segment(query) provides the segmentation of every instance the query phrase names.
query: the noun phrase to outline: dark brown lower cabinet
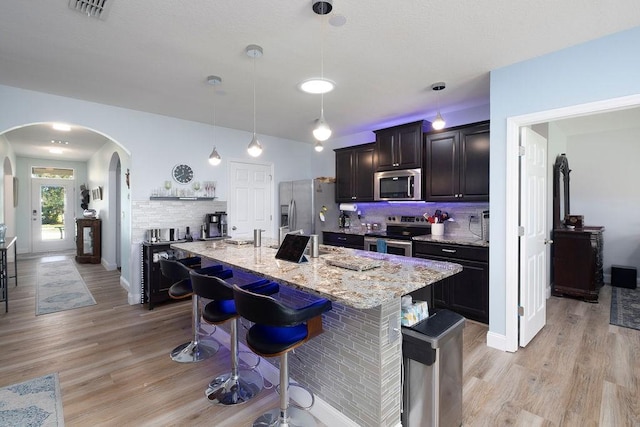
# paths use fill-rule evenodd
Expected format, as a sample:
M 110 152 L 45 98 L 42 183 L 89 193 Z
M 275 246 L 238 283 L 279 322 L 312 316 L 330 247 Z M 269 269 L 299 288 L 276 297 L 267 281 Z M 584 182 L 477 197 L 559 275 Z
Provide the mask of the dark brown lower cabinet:
M 92 263 L 96 264 L 101 262 L 101 219 L 90 219 L 84 218 L 82 219 L 76 219 L 76 247 L 77 251 L 75 259 L 77 263 Z
M 463 271 L 439 282 L 431 285 L 433 292 L 433 307 L 438 308 L 446 308 L 462 315 L 469 319 L 488 324 L 489 320 L 489 279 L 488 248 L 463 245 L 414 241 L 413 245 L 414 257 L 450 262 L 462 265 Z
M 573 229 L 557 229 L 553 231 L 552 265 L 553 273 L 552 295 L 557 296 L 569 296 L 582 298 L 586 301 L 593 302 L 598 302 L 599 291 L 603 284 L 603 239 L 604 227 L 598 226 L 593 226 Z
M 364 235 L 335 232 L 331 232 L 323 231 L 323 244 L 327 245 L 357 249 L 364 250 Z

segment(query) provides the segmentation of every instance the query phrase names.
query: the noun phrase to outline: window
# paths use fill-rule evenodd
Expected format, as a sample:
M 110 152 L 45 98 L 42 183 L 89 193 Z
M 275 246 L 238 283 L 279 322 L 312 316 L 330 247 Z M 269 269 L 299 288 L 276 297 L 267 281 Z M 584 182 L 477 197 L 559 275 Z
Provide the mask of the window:
M 32 167 L 32 178 L 57 179 L 74 179 L 74 169 L 65 168 L 47 167 Z

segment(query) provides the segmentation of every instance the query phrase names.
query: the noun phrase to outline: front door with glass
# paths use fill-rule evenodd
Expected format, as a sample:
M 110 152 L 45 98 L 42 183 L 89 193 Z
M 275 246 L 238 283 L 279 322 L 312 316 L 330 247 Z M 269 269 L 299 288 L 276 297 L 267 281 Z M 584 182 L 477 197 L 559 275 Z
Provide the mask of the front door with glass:
M 32 181 L 32 203 L 31 210 L 32 252 L 43 252 L 65 250 L 74 248 L 75 231 L 73 202 L 74 198 L 74 181 L 62 179 L 34 179 Z

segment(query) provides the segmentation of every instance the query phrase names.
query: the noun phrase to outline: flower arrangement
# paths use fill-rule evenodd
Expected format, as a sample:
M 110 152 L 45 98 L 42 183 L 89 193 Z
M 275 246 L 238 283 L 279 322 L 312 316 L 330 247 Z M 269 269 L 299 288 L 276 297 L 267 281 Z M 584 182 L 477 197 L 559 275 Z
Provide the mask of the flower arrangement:
M 427 213 L 424 213 L 423 216 L 428 222 L 432 224 L 437 223 L 442 223 L 445 221 L 451 221 L 453 220 L 449 215 L 447 212 L 442 212 L 441 210 L 437 209 L 432 216 Z

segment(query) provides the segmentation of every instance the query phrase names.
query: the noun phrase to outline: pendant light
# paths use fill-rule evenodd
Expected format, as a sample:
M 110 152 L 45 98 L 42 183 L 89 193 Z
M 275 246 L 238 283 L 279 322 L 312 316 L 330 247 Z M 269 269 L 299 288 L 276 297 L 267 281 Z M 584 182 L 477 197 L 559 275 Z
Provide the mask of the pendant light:
M 246 48 L 246 53 L 249 57 L 253 58 L 253 136 L 247 150 L 249 154 L 253 157 L 258 157 L 262 152 L 262 147 L 260 143 L 257 138 L 256 131 L 256 73 L 255 60 L 263 55 L 263 50 L 260 46 L 256 45 L 248 45 Z
M 325 119 L 324 114 L 324 91 L 321 95 L 321 113 L 320 118 L 316 120 L 316 124 L 313 130 L 313 135 L 318 142 L 315 146 L 316 151 L 322 151 L 322 142 L 330 138 L 332 131 Z M 311 6 L 316 14 L 321 15 L 321 80 L 324 80 L 324 20 L 323 16 L 331 12 L 332 8 L 328 2 L 321 2 L 326 3 L 330 6 L 319 7 L 315 7 L 316 3 Z
M 433 130 L 440 130 L 444 128 L 446 124 L 445 120 L 441 116 L 439 104 L 439 97 L 438 93 L 442 90 L 444 90 L 446 86 L 445 82 L 438 82 L 431 85 L 432 91 L 436 91 L 437 111 L 437 115 L 435 119 L 432 123 Z
M 316 152 L 320 152 L 323 151 L 323 147 L 324 149 L 322 142 L 318 141 L 317 141 L 314 146 L 314 148 Z
M 215 97 L 216 86 L 220 85 L 222 81 L 220 77 L 211 75 L 207 77 L 207 83 L 213 86 L 214 88 L 213 122 L 214 144 L 215 144 L 216 108 L 216 104 Z M 218 166 L 221 162 L 221 157 L 217 151 L 216 146 L 214 145 L 213 149 L 209 157 L 209 163 L 214 166 Z

